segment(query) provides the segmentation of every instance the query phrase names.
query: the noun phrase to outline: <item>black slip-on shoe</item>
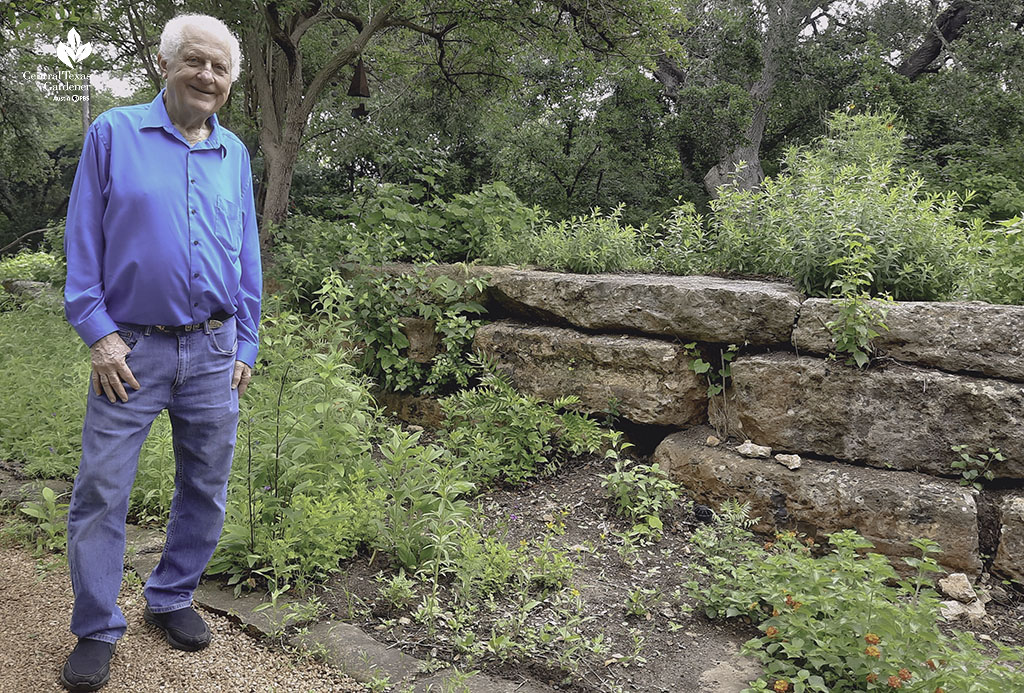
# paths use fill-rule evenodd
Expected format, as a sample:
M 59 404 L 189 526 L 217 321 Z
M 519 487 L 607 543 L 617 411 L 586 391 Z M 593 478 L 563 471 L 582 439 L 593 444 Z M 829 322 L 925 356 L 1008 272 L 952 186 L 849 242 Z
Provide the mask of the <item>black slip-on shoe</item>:
M 163 630 L 167 641 L 174 648 L 186 651 L 198 651 L 208 646 L 212 637 L 211 631 L 200 615 L 191 607 L 163 613 L 153 613 L 147 605 L 144 612 L 144 618 L 146 622 Z
M 116 648 L 115 644 L 97 640 L 80 638 L 77 645 L 69 656 L 63 667 L 60 677 L 61 684 L 69 691 L 80 692 L 98 690 L 106 684 L 110 677 L 110 662 Z

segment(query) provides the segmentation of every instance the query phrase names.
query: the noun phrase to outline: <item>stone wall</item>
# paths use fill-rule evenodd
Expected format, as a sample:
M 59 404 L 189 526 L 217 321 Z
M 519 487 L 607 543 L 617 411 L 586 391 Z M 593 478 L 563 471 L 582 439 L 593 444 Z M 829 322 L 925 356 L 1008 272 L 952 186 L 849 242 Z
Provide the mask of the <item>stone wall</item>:
M 492 322 L 478 331 L 474 347 L 492 357 L 520 390 L 546 398 L 575 393 L 592 412 L 615 410 L 628 421 L 677 428 L 660 444 L 654 456 L 699 502 L 714 505 L 731 496 L 751 502 L 763 530 L 795 527 L 814 534 L 854 527 L 890 556 L 910 555 L 909 540 L 919 536 L 933 538 L 943 546 L 942 563 L 949 568 L 976 574 L 982 569 L 981 554 L 996 557 L 991 569 L 1011 579 L 1024 580 L 1024 406 L 1024 307 L 968 303 L 891 303 L 872 367 L 862 371 L 828 358 L 832 343 L 825 325 L 835 313 L 829 301 L 806 298 L 788 284 L 703 277 L 632 275 L 575 275 L 504 268 L 438 266 L 428 272 L 489 277 L 490 287 L 482 298 Z M 965 445 L 975 453 L 997 446 L 1006 459 L 993 468 L 999 490 L 997 530 L 987 532 L 999 545 L 979 545 L 979 509 L 986 497 L 957 484 L 952 445 Z M 693 373 L 683 346 L 693 341 L 709 361 L 729 345 L 736 345 L 731 384 L 723 397 L 707 398 L 707 382 Z M 804 458 L 793 470 L 772 459 L 750 459 L 735 452 L 744 439 Z M 720 447 L 708 447 L 704 427 L 710 421 L 733 436 Z

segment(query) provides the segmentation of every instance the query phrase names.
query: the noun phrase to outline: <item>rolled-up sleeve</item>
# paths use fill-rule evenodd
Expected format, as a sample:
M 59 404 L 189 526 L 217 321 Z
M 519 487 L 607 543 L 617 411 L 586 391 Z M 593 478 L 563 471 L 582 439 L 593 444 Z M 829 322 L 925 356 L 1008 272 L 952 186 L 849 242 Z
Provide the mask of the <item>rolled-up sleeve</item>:
M 238 342 L 237 359 L 253 367 L 258 354 L 258 329 L 260 317 L 262 288 L 262 278 L 259 235 L 255 209 L 251 170 L 246 156 L 245 176 L 243 181 L 241 205 L 243 229 L 240 256 L 241 274 L 238 292 L 234 299 L 236 311 Z
M 104 294 L 103 277 L 104 244 L 103 219 L 106 207 L 106 191 L 109 174 L 109 141 L 105 141 L 102 132 L 104 123 L 97 121 L 87 132 L 69 200 L 64 245 L 67 262 L 67 274 L 65 288 L 65 313 L 69 322 L 88 346 L 102 337 L 117 330 L 116 324 L 107 313 Z

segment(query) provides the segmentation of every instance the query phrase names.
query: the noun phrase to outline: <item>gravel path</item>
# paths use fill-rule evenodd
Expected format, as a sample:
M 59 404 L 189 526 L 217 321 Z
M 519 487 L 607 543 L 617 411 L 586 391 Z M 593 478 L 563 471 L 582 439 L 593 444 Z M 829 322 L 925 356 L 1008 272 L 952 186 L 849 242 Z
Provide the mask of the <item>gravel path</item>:
M 364 687 L 322 663 L 307 661 L 254 640 L 228 619 L 203 612 L 215 636 L 209 648 L 197 653 L 180 652 L 167 645 L 161 632 L 143 621 L 144 598 L 137 580 L 123 586 L 119 603 L 130 625 L 113 658 L 111 678 L 103 693 L 148 693 L 162 691 L 201 693 L 213 692 L 238 693 L 366 691 Z M 24 693 L 64 691 L 58 681 L 59 669 L 76 642 L 69 630 L 72 596 L 66 564 L 39 573 L 36 561 L 23 550 L 0 546 L 0 693 Z

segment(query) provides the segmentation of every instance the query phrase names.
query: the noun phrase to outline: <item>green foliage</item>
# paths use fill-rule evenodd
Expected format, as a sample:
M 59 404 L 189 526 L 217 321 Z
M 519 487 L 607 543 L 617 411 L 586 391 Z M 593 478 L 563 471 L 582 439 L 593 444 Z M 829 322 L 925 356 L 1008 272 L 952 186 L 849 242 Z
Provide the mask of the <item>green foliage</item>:
M 980 491 L 983 487 L 983 480 L 990 481 L 994 479 L 995 473 L 992 467 L 997 463 L 1005 461 L 1005 457 L 998 448 L 990 447 L 986 452 L 971 454 L 967 445 L 953 445 L 950 449 L 959 454 L 958 459 L 954 460 L 950 465 L 952 469 L 958 470 L 961 477 L 960 482 L 961 486 L 971 486 Z
M 484 278 L 455 279 L 443 274 L 431 277 L 425 267 L 417 267 L 407 273 L 394 275 L 363 268 L 344 281 L 334 273 L 329 274 L 318 293 L 320 304 L 330 301 L 344 318 L 351 321 L 351 339 L 359 348 L 358 366 L 390 391 L 406 391 L 415 389 L 424 394 L 436 394 L 453 388 L 467 386 L 474 371 L 468 360 L 473 337 L 481 321 L 474 318 L 485 311 L 477 300 L 486 285 Z M 426 364 L 414 360 L 406 353 L 410 345 L 403 322 L 408 317 L 418 318 L 431 324 L 438 339 L 437 352 Z
M 828 134 L 810 147 L 789 149 L 783 162 L 784 172 L 766 180 L 762 189 L 748 192 L 725 186 L 714 203 L 712 220 L 720 266 L 736 272 L 766 274 L 792 278 L 803 292 L 817 296 L 834 296 L 841 283 L 855 273 L 857 286 L 873 296 L 888 294 L 897 300 L 936 300 L 949 297 L 964 271 L 963 245 L 965 237 L 956 222 L 960 204 L 954 195 L 924 194 L 921 176 L 895 167 L 902 135 L 890 114 L 849 115 L 837 112 L 830 117 Z
M 998 222 L 995 228 L 985 228 L 979 223 L 973 228 L 971 248 L 974 254 L 974 260 L 971 265 L 971 274 L 965 281 L 965 292 L 970 298 L 1001 304 L 1024 305 L 1024 218 L 1017 216 L 1003 222 Z
M 42 486 L 39 500 L 26 501 L 20 508 L 20 512 L 30 518 L 33 525 L 33 532 L 35 539 L 35 548 L 38 555 L 46 552 L 63 552 L 66 547 L 66 532 L 68 503 L 60 502 L 58 496 L 49 486 Z
M 596 452 L 608 444 L 607 456 L 615 456 L 619 437 L 618 432 L 601 429 L 597 422 L 571 409 L 579 400 L 573 396 L 562 397 L 550 404 L 531 396 L 520 395 L 512 386 L 507 376 L 486 365 L 479 386 L 459 392 L 441 400 L 441 407 L 445 415 L 446 445 L 458 458 L 466 460 L 471 477 L 488 482 L 498 479 L 512 483 L 521 483 L 538 475 L 551 474 L 567 457 Z
M 929 575 L 940 571 L 932 556 L 938 549 L 936 543 L 923 539 L 912 542 L 923 557 L 904 559 L 915 573 L 910 579 L 900 579 L 885 557 L 864 551 L 872 545 L 850 529 L 829 536 L 830 552 L 816 558 L 810 540 L 802 541 L 792 532 L 782 533 L 762 548 L 745 529 L 746 509 L 736 506 L 723 510 L 718 523 L 699 529 L 692 539 L 702 562 L 694 567 L 703 579 L 689 583 L 691 594 L 713 618 L 748 616 L 764 634 L 745 643 L 744 651 L 761 659 L 766 673 L 747 690 L 821 691 L 827 693 L 888 690 L 912 683 L 913 690 L 980 691 L 1016 690 L 1023 685 L 1024 650 L 997 645 L 998 654 L 993 657 L 969 634 L 946 635 L 937 627 L 939 596 L 926 585 Z M 890 675 L 898 678 L 900 686 L 888 686 Z
M 80 453 L 81 427 L 84 415 L 90 373 L 88 349 L 56 309 L 33 304 L 14 310 L 0 312 L 0 390 L 3 394 L 3 404 L 0 408 L 0 457 L 25 463 L 24 471 L 31 476 L 72 479 L 76 471 Z
M 370 473 L 371 446 L 369 433 L 376 424 L 374 406 L 365 383 L 349 362 L 350 353 L 340 347 L 348 338 L 344 323 L 327 316 L 316 324 L 285 311 L 270 310 L 261 324 L 261 354 L 258 372 L 243 400 L 238 444 L 230 482 L 226 525 L 209 571 L 227 573 L 231 584 L 251 587 L 265 583 L 275 597 L 293 587 L 301 590 L 337 569 L 338 562 L 370 543 L 383 510 L 384 492 L 375 488 Z
M 659 272 L 677 275 L 696 275 L 705 274 L 716 270 L 715 242 L 708 229 L 707 220 L 696 209 L 692 203 L 677 200 L 678 205 L 669 210 L 657 229 L 651 254 L 654 267 Z
M 650 269 L 651 264 L 641 251 L 641 241 L 644 231 L 620 224 L 623 209 L 621 205 L 605 216 L 597 207 L 589 214 L 542 226 L 531 235 L 494 235 L 484 250 L 483 259 L 495 264 L 535 265 L 541 268 L 581 273 L 594 273 Z
M 0 260 L 0 282 L 14 279 L 46 282 L 50 282 L 56 285 L 63 285 L 66 272 L 63 258 L 47 251 L 33 251 L 23 250 L 17 254 Z
M 600 475 L 603 487 L 609 495 L 615 516 L 627 518 L 638 524 L 645 533 L 655 538 L 660 537 L 663 526 L 661 512 L 679 499 L 678 485 L 671 481 L 665 471 L 656 463 L 651 465 L 633 464 L 629 470 L 623 461 L 617 459 L 613 473 Z
M 472 508 L 465 499 L 475 488 L 461 462 L 452 462 L 444 450 L 436 446 L 419 444 L 419 433 L 410 434 L 395 428 L 386 432 L 379 446 L 379 459 L 372 472 L 375 483 L 385 492 L 384 513 L 379 519 L 374 545 L 395 558 L 399 566 L 411 573 L 421 572 L 435 577 L 449 572 L 457 559 L 460 535 L 471 514 Z

